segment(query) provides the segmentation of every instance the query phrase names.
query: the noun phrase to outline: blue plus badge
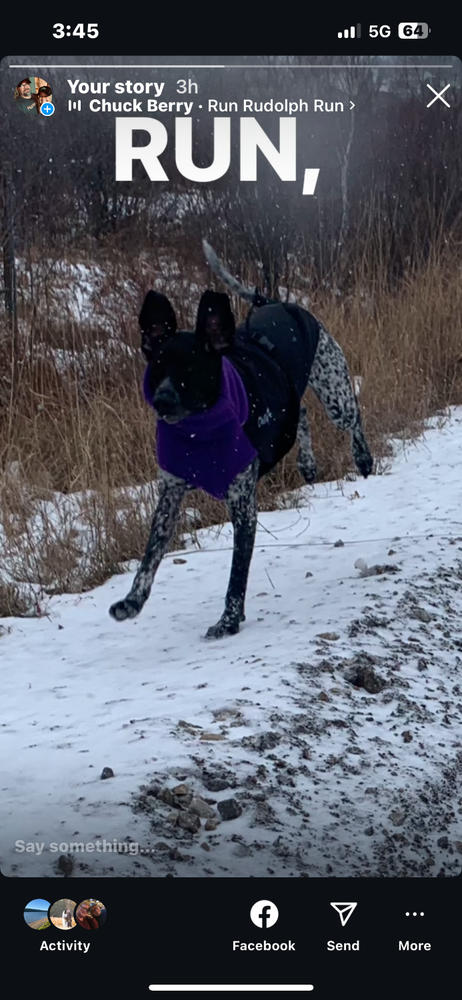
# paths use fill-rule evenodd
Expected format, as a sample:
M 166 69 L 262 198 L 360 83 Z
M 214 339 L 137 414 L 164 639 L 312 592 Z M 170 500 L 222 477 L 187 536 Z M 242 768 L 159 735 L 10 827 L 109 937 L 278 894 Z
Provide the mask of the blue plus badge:
M 40 109 L 40 113 L 47 117 L 53 115 L 55 108 L 53 104 L 49 101 L 42 103 Z

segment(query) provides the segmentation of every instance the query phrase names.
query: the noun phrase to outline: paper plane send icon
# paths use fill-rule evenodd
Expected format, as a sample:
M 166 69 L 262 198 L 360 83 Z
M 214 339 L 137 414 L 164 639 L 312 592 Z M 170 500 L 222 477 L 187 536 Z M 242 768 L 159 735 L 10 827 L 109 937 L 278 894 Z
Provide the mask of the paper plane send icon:
M 339 915 L 342 927 L 345 926 L 352 915 L 357 906 L 357 902 L 331 902 L 330 904 L 336 911 Z

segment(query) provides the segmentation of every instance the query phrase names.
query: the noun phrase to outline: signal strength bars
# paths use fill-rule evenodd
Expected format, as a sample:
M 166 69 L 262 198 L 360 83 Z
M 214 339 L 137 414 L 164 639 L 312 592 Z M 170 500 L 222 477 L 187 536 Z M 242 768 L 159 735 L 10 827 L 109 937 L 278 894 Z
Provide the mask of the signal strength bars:
M 361 36 L 361 25 L 356 23 L 356 26 L 352 26 L 343 30 L 338 32 L 338 39 L 359 39 Z

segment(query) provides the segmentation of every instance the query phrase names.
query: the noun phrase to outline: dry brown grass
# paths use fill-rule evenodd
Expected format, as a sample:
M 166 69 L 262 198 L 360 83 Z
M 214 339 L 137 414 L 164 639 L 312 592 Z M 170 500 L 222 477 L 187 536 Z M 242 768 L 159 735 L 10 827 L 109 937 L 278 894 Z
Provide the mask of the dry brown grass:
M 100 583 L 129 560 L 138 558 L 143 550 L 154 502 L 154 492 L 143 505 L 131 487 L 156 480 L 153 416 L 144 403 L 139 389 L 144 365 L 138 351 L 136 311 L 148 281 L 140 263 L 127 275 L 126 260 L 106 264 L 107 286 L 94 307 L 100 321 L 96 327 L 47 313 L 46 320 L 26 303 L 23 307 L 18 340 L 20 351 L 13 366 L 9 329 L 0 330 L 0 524 L 9 576 L 0 588 L 0 615 L 24 614 L 24 601 L 15 583 L 36 584 L 46 593 L 83 590 Z M 309 305 L 344 348 L 352 375 L 362 375 L 361 403 L 366 434 L 376 457 L 385 456 L 389 435 L 416 435 L 426 417 L 462 400 L 462 360 L 461 339 L 462 293 L 461 268 L 452 251 L 444 248 L 429 255 L 427 262 L 404 277 L 397 290 L 391 291 L 378 272 L 369 276 L 363 263 L 344 298 L 320 288 Z M 348 438 L 331 426 L 311 392 L 307 398 L 320 479 L 339 479 L 353 469 Z M 281 504 L 281 494 L 301 484 L 292 453 L 258 487 L 261 508 L 274 508 Z M 185 280 L 185 268 L 164 278 L 175 303 L 188 301 L 180 321 L 191 323 L 199 293 L 190 286 L 204 287 L 205 275 L 199 263 Z M 199 492 L 188 499 L 187 507 L 196 509 L 196 524 L 203 526 L 227 519 L 223 505 Z M 184 515 L 174 542 L 181 543 L 182 533 L 190 527 Z M 108 309 L 107 300 L 116 287 L 116 305 Z M 66 345 L 66 361 L 55 349 Z M 66 507 L 65 498 L 72 495 L 72 506 Z

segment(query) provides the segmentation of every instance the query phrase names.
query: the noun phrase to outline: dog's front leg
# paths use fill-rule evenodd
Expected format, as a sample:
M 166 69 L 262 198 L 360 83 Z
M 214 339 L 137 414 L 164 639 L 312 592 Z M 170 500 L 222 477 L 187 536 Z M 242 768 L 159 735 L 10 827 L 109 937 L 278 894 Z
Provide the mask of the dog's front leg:
M 158 481 L 159 493 L 157 506 L 153 518 L 149 538 L 143 558 L 136 574 L 131 588 L 126 598 L 113 604 L 108 612 L 118 621 L 134 617 L 140 612 L 149 596 L 155 574 L 172 536 L 182 499 L 187 487 L 185 481 L 166 472 L 160 470 Z
M 217 623 L 209 628 L 205 638 L 216 638 L 237 633 L 241 622 L 245 618 L 244 606 L 248 575 L 254 544 L 257 520 L 256 488 L 258 476 L 258 461 L 256 458 L 244 471 L 237 476 L 230 486 L 225 498 L 233 526 L 234 541 L 231 571 L 225 602 L 224 613 Z

